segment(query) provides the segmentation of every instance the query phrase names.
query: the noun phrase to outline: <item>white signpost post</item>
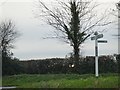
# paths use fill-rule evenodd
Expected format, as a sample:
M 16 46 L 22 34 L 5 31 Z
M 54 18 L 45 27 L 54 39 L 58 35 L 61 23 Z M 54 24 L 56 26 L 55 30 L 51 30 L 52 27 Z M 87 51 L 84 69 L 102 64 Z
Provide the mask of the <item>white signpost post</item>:
M 98 71 L 98 43 L 107 43 L 107 41 L 105 40 L 99 40 L 98 42 L 98 39 L 103 37 L 103 34 L 99 34 L 96 32 L 93 34 L 96 36 L 92 37 L 91 36 L 91 40 L 95 40 L 95 76 L 98 77 L 99 76 Z

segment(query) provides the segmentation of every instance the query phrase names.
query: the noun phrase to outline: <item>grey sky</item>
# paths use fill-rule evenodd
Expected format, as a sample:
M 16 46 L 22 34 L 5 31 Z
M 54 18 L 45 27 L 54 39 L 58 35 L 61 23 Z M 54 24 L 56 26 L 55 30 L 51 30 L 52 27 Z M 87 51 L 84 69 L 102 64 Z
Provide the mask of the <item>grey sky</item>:
M 51 40 L 52 39 L 42 39 L 42 37 L 45 37 L 50 35 L 53 34 L 53 29 L 51 26 L 47 25 L 41 21 L 37 18 L 35 18 L 35 14 L 33 12 L 36 8 L 34 3 L 32 3 L 36 0 L 10 0 L 0 7 L 0 20 L 11 19 L 15 22 L 17 30 L 22 34 L 20 38 L 15 42 L 15 46 L 16 46 L 14 50 L 11 50 L 14 52 L 14 56 L 19 58 L 20 59 L 30 59 L 43 58 L 47 58 L 64 57 L 69 54 L 68 53 L 72 52 L 72 47 L 69 46 L 69 44 L 64 43 L 59 40 L 55 39 Z M 105 55 L 117 53 L 118 50 L 117 45 L 117 38 L 113 37 L 112 34 L 116 34 L 117 32 L 117 27 L 113 26 L 109 31 L 105 32 L 104 33 L 104 38 L 101 39 L 107 39 L 109 43 L 105 44 L 99 44 L 99 55 Z M 88 55 L 94 55 L 94 41 L 88 40 L 87 40 L 83 46 L 82 50 L 82 54 L 83 56 Z M 114 8 L 114 6 L 113 2 L 110 6 Z M 109 0 L 105 1 L 108 2 L 108 1 Z M 113 4 L 113 6 L 111 6 L 112 4 Z M 6 0 L 1 0 L 4 1 Z M 116 1 L 117 3 L 117 0 Z

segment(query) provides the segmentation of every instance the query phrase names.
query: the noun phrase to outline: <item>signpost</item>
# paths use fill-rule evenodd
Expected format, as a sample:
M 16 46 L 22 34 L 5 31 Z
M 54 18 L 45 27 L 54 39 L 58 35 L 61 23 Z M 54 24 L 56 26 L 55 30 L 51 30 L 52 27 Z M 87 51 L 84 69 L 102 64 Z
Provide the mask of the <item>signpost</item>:
M 98 32 L 95 32 L 94 35 L 96 36 L 91 37 L 91 40 L 95 40 L 95 76 L 98 77 L 99 76 L 98 71 L 98 43 L 107 43 L 107 41 L 105 40 L 98 40 L 98 39 L 103 37 L 103 34 L 98 34 Z

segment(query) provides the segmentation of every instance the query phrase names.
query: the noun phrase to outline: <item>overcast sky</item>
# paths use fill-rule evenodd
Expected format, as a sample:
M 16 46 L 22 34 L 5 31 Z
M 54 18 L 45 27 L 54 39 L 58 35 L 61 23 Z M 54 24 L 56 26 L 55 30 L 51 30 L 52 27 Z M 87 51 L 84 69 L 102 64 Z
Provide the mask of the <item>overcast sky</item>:
M 35 6 L 35 0 L 1 0 L 2 2 L 6 1 L 7 2 L 0 6 L 0 20 L 10 19 L 13 20 L 16 26 L 17 30 L 21 33 L 21 37 L 14 43 L 15 47 L 15 49 L 11 50 L 14 52 L 14 56 L 22 60 L 31 59 L 50 58 L 60 57 L 64 57 L 70 53 L 71 51 L 72 53 L 72 47 L 69 46 L 69 44 L 67 44 L 56 39 L 43 39 L 41 38 L 46 37 L 52 35 L 53 33 L 54 28 L 50 27 L 52 26 L 47 25 L 41 21 L 37 18 L 35 18 L 35 12 L 33 12 L 37 9 Z M 104 36 L 101 40 L 103 39 L 108 41 L 108 43 L 104 44 L 99 44 L 99 55 L 103 55 L 114 54 L 118 52 L 118 46 L 117 41 L 118 41 L 116 37 L 112 36 L 113 34 L 117 34 L 117 26 L 113 25 L 112 28 L 103 33 L 104 35 Z M 82 54 L 83 56 L 90 55 L 94 55 L 94 41 L 88 40 L 83 44 L 82 49 Z M 115 8 L 115 6 L 114 3 L 117 2 L 119 1 L 117 0 L 98 0 L 99 1 L 103 1 L 107 3 L 109 2 L 108 6 L 107 4 L 104 6 L 112 7 L 110 8 Z M 103 9 L 103 7 L 100 8 Z

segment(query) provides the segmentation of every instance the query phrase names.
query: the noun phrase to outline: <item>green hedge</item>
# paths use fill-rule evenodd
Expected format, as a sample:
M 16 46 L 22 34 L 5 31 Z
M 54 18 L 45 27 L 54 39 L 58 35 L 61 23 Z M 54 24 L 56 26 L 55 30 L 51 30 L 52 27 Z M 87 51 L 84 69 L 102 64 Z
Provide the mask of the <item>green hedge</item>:
M 95 68 L 95 58 L 91 56 L 89 57 L 81 58 L 77 61 L 78 65 L 77 69 L 73 64 L 75 63 L 74 59 L 70 58 L 65 59 L 57 58 L 48 59 L 40 60 L 30 60 L 26 61 L 12 60 L 7 60 L 3 61 L 3 75 L 9 75 L 22 73 L 29 74 L 49 74 L 49 73 L 53 74 L 57 74 L 64 73 L 64 74 L 71 73 L 88 74 L 89 73 L 94 74 Z M 119 64 L 120 58 L 119 60 L 120 55 L 116 55 L 116 59 L 113 58 L 113 56 L 109 56 L 109 55 L 107 56 L 100 56 L 99 59 L 99 72 L 102 73 L 117 73 L 119 70 L 120 62 Z

